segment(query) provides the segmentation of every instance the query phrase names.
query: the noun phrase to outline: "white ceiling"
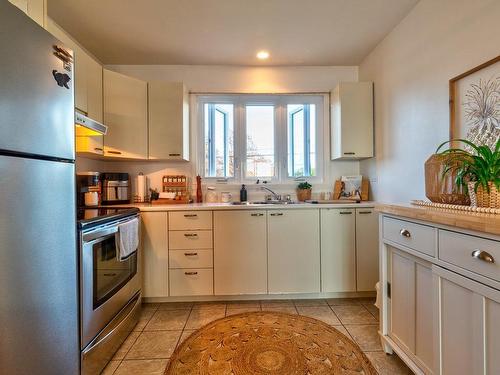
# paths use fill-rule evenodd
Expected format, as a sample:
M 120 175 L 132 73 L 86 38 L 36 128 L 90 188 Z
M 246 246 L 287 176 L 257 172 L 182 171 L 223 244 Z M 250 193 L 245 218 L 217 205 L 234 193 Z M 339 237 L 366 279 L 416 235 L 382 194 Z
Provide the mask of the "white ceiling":
M 363 59 L 412 9 L 419 0 L 89 0 L 48 0 L 48 15 L 106 64 L 186 64 L 209 65 L 358 65 Z M 257 51 L 266 48 L 272 55 L 266 62 L 258 61 L 255 56 Z

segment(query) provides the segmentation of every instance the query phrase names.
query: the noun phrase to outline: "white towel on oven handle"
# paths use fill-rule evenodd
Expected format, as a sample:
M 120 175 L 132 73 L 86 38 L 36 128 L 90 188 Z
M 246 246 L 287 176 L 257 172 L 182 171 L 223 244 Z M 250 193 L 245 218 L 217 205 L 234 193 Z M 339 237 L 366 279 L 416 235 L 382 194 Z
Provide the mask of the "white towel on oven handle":
M 124 261 L 138 249 L 139 243 L 139 218 L 134 219 L 118 225 L 118 230 L 115 235 L 116 239 L 116 243 L 118 248 L 117 255 L 118 261 Z

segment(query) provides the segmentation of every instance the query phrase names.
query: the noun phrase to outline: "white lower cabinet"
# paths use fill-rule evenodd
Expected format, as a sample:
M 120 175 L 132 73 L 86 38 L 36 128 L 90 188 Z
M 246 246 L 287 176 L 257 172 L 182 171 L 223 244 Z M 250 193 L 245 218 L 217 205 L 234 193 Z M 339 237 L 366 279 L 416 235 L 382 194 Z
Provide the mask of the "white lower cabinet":
M 267 244 L 266 211 L 249 211 L 214 211 L 214 291 L 216 295 L 263 294 L 267 293 Z
M 434 267 L 434 288 L 436 295 L 435 313 L 438 318 L 438 326 L 437 344 L 440 350 L 435 366 L 440 369 L 440 374 L 500 374 L 500 291 L 488 287 L 440 267 Z
M 356 231 L 355 235 L 356 259 L 356 291 L 375 291 L 375 286 L 379 279 L 379 252 L 378 233 L 379 229 L 378 220 L 378 213 L 372 208 L 364 208 L 360 209 L 356 209 Z
M 300 210 L 271 210 L 267 211 L 268 223 L 268 286 L 270 294 L 289 293 L 320 293 L 320 230 L 319 209 L 302 209 Z
M 347 292 L 356 291 L 356 266 L 355 229 L 355 209 L 321 209 L 321 292 Z
M 169 293 L 168 285 L 169 279 L 168 248 L 167 235 L 167 212 L 141 212 L 142 224 L 142 245 L 143 267 L 143 297 L 167 297 Z
M 432 302 L 433 298 L 432 285 L 433 276 L 432 275 L 431 264 L 396 249 L 390 247 L 388 259 L 389 279 L 390 286 L 389 335 L 417 364 L 426 374 L 432 374 L 434 365 L 433 334 L 433 317 Z
M 170 296 L 174 297 L 179 296 L 212 295 L 213 293 L 213 269 L 200 269 L 170 269 Z

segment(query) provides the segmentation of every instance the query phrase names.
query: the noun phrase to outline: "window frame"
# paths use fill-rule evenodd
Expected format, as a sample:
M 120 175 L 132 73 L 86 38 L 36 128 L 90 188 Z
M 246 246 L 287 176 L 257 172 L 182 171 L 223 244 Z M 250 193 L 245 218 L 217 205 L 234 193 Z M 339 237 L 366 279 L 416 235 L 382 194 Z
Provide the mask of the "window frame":
M 260 178 L 261 182 L 265 180 L 271 185 L 294 185 L 299 181 L 307 180 L 312 183 L 322 183 L 326 177 L 325 162 L 325 153 L 324 137 L 326 137 L 325 120 L 329 116 L 326 112 L 328 108 L 326 94 L 320 93 L 312 94 L 195 94 L 196 112 L 194 118 L 197 137 L 196 147 L 197 161 L 196 169 L 198 174 L 209 183 L 244 184 L 254 184 L 258 178 L 246 178 L 246 159 L 247 151 L 246 128 L 246 105 L 274 105 L 274 178 Z M 233 140 L 234 164 L 233 169 L 234 173 L 232 177 L 211 177 L 205 176 L 204 141 L 205 137 L 204 116 L 204 105 L 209 103 L 228 104 L 233 104 Z M 287 109 L 288 104 L 307 104 L 316 106 L 316 124 L 315 135 L 316 157 L 316 176 L 292 177 L 288 175 L 288 143 L 289 131 Z

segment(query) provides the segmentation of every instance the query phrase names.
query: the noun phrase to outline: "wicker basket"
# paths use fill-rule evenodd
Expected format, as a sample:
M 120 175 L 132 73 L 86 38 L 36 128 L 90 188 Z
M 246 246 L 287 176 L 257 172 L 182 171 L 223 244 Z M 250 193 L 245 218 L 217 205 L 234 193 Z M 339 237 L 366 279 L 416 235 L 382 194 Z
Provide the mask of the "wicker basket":
M 489 192 L 481 185 L 479 185 L 475 194 L 475 198 L 476 204 L 479 207 L 500 208 L 500 192 L 492 182 L 488 183 L 489 188 Z M 471 193 L 474 193 L 473 188 Z M 471 201 L 473 200 L 471 197 Z

